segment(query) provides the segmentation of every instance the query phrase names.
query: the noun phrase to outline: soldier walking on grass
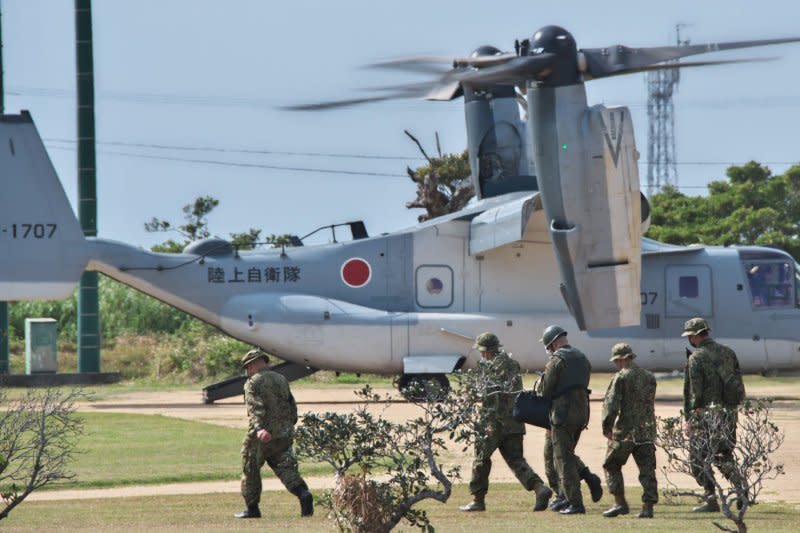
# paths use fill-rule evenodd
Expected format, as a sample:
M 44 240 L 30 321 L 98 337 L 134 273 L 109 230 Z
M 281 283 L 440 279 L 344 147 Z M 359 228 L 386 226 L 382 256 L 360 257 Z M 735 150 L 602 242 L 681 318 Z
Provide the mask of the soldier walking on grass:
M 690 344 L 695 349 L 688 358 L 684 378 L 684 407 L 685 429 L 690 436 L 694 433 L 715 439 L 719 443 L 714 457 L 707 461 L 708 446 L 700 446 L 701 439 L 690 439 L 694 445 L 690 450 L 693 476 L 699 485 L 704 487 L 704 504 L 694 508 L 692 512 L 719 512 L 720 508 L 715 492 L 715 482 L 708 463 L 715 464 L 727 480 L 734 484 L 739 480 L 733 452 L 736 440 L 737 406 L 743 400 L 745 392 L 737 356 L 733 350 L 714 341 L 709 334 L 710 328 L 705 318 L 695 317 L 685 322 L 683 337 L 687 337 Z M 706 407 L 713 405 L 725 407 L 727 419 L 727 430 L 724 435 L 708 436 L 709 430 L 704 424 L 702 416 Z
M 588 425 L 589 415 L 589 404 L 588 387 L 591 371 L 591 365 L 583 353 L 569 345 L 566 331 L 558 325 L 551 325 L 545 329 L 540 340 L 550 356 L 542 377 L 541 392 L 543 397 L 551 400 L 550 415 L 551 433 L 554 461 L 559 479 L 559 487 L 570 504 L 559 512 L 565 515 L 586 514 L 580 487 L 580 478 L 575 449 L 581 433 Z
M 549 508 L 555 512 L 559 512 L 570 505 L 560 486 L 559 479 L 554 460 L 551 430 L 546 430 L 544 446 L 544 455 L 545 471 L 548 484 L 557 495 L 550 503 Z M 590 490 L 591 497 L 593 502 L 597 502 L 602 498 L 603 492 L 601 479 L 589 469 L 576 453 L 575 458 L 580 480 L 585 481 Z M 540 387 L 536 392 L 541 395 Z
M 622 468 L 632 454 L 639 470 L 639 481 L 643 488 L 642 500 L 643 506 L 638 518 L 653 518 L 653 505 L 658 502 L 655 449 L 656 426 L 654 408 L 656 381 L 652 373 L 637 366 L 633 361 L 636 356 L 629 344 L 619 343 L 613 346 L 611 360 L 618 370 L 609 384 L 604 400 L 602 418 L 602 432 L 609 442 L 603 466 L 609 491 L 615 498 L 615 504 L 603 513 L 606 518 L 629 514 L 629 507 L 625 498 Z
M 247 507 L 243 512 L 235 514 L 235 518 L 261 518 L 259 505 L 262 489 L 260 470 L 265 461 L 289 491 L 300 499 L 301 516 L 313 516 L 313 498 L 298 470 L 298 464 L 292 450 L 294 427 L 297 421 L 297 406 L 285 377 L 267 369 L 268 355 L 257 348 L 249 352 L 243 357 L 242 364 L 249 378 L 243 387 L 249 422 L 249 428 L 242 445 L 242 466 L 241 491 Z
M 529 491 L 535 491 L 536 496 L 533 511 L 545 510 L 553 492 L 531 468 L 523 456 L 523 437 L 525 433 L 524 425 L 512 419 L 512 413 L 515 395 L 523 389 L 519 364 L 504 351 L 497 336 L 492 333 L 483 333 L 477 337 L 474 348 L 480 351 L 482 357 L 478 367 L 483 374 L 489 386 L 484 392 L 481 410 L 482 419 L 485 423 L 485 438 L 478 441 L 475 445 L 471 480 L 469 486 L 473 501 L 459 509 L 466 512 L 485 511 L 485 497 L 488 491 L 492 454 L 499 449 L 504 459 L 522 485 Z

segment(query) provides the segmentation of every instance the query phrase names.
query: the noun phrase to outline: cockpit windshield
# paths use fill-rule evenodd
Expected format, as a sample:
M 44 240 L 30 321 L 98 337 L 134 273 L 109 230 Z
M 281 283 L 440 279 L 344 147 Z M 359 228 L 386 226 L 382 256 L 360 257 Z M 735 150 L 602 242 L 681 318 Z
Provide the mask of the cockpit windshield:
M 800 297 L 800 276 L 795 262 L 783 258 L 777 259 L 768 259 L 744 261 L 743 265 L 747 276 L 753 308 L 772 308 L 794 306 L 800 302 L 797 298 Z
M 795 303 L 796 307 L 800 307 L 800 266 L 796 262 L 795 265 Z

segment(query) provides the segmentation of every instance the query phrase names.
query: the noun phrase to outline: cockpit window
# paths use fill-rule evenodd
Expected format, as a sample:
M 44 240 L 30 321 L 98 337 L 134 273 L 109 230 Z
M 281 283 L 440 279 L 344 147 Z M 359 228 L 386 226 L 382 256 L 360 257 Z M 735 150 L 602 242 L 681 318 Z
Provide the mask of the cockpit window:
M 770 308 L 792 306 L 797 304 L 795 299 L 800 281 L 792 261 L 771 261 L 747 261 L 743 263 L 748 281 L 752 304 L 756 308 Z
M 796 304 L 795 302 L 796 307 L 800 307 L 800 266 L 795 262 L 795 294 Z

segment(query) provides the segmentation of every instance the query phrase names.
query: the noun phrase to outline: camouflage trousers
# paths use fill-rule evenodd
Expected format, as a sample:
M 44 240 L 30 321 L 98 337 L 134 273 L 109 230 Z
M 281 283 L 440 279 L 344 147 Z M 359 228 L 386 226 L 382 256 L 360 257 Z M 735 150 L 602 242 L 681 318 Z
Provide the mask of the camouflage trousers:
M 298 470 L 298 464 L 291 447 L 291 440 L 287 438 L 278 438 L 265 444 L 260 441 L 252 434 L 248 433 L 244 438 L 241 451 L 242 463 L 241 492 L 246 504 L 250 506 L 258 505 L 262 493 L 261 468 L 266 462 L 287 489 L 294 494 L 306 486 Z
M 523 433 L 510 434 L 489 435 L 482 441 L 475 445 L 471 480 L 469 486 L 470 492 L 473 496 L 482 497 L 488 492 L 489 485 L 488 481 L 492 464 L 491 457 L 494 452 L 499 449 L 500 453 L 519 481 L 528 491 L 533 490 L 536 485 L 542 482 L 541 478 L 533 471 L 523 456 Z
M 584 423 L 576 427 L 567 424 L 560 426 L 552 426 L 551 434 L 554 462 L 559 480 L 559 488 L 571 505 L 583 505 L 583 500 L 581 492 L 578 462 L 578 457 L 575 453 L 575 447 L 584 428 Z
M 550 487 L 556 494 L 561 494 L 559 478 L 555 465 L 553 451 L 553 446 L 551 432 L 547 431 L 545 435 L 544 450 L 544 459 L 545 473 Z M 579 456 L 575 455 L 577 467 L 579 473 L 584 470 L 586 466 Z
M 702 447 L 695 445 L 690 446 L 690 450 L 691 472 L 698 485 L 703 486 L 706 495 L 710 495 L 715 494 L 715 487 L 716 488 L 712 466 L 716 466 L 726 479 L 734 485 L 738 484 L 739 478 L 739 474 L 732 451 L 729 446 L 717 444 L 715 448 L 719 451 L 712 457 L 708 457 L 708 451 Z M 699 440 L 691 440 L 693 444 Z
M 642 502 L 654 504 L 658 502 L 657 482 L 655 472 L 656 466 L 655 447 L 654 443 L 636 444 L 630 440 L 619 441 L 611 440 L 609 442 L 603 466 L 609 491 L 612 495 L 624 495 L 624 482 L 622 472 L 622 466 L 626 464 L 628 459 L 632 454 L 639 471 L 639 481 L 643 489 Z

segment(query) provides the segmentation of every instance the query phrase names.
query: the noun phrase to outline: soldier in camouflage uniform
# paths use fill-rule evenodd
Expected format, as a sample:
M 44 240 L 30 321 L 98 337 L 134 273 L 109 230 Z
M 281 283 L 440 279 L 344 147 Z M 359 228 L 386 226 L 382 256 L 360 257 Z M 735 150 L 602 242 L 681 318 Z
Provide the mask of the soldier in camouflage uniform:
M 585 513 L 580 486 L 580 480 L 575 449 L 581 433 L 587 426 L 589 418 L 588 387 L 591 371 L 591 365 L 583 353 L 569 345 L 566 331 L 559 326 L 552 325 L 545 329 L 540 340 L 550 355 L 542 378 L 541 395 L 551 400 L 550 418 L 552 443 L 555 466 L 558 473 L 560 489 L 570 504 L 559 512 L 566 515 Z
M 643 508 L 637 516 L 641 518 L 653 518 L 653 506 L 658 500 L 657 484 L 655 472 L 656 465 L 655 446 L 656 426 L 654 408 L 656 381 L 652 373 L 637 366 L 633 361 L 636 356 L 629 344 L 619 343 L 613 346 L 611 360 L 619 370 L 609 384 L 603 405 L 602 430 L 609 442 L 603 467 L 605 471 L 609 492 L 615 496 L 615 504 L 602 514 L 607 517 L 629 514 L 629 508 L 625 498 L 622 468 L 632 453 L 639 471 L 639 481 L 643 488 L 642 500 Z
M 558 512 L 567 507 L 569 503 L 560 487 L 558 473 L 555 467 L 551 431 L 546 429 L 544 445 L 544 458 L 545 472 L 548 484 L 556 494 L 549 506 L 552 511 Z M 576 453 L 575 457 L 580 479 L 586 482 L 590 490 L 592 501 L 597 502 L 602 498 L 603 492 L 602 483 L 599 476 L 590 471 L 589 468 Z M 541 396 L 541 381 L 537 381 L 535 389 L 537 394 Z
M 534 511 L 546 510 L 552 491 L 531 468 L 523 456 L 523 437 L 525 433 L 524 424 L 513 420 L 512 413 L 515 396 L 523 388 L 519 364 L 502 349 L 498 337 L 491 333 L 483 333 L 477 337 L 474 348 L 480 351 L 482 357 L 478 367 L 490 384 L 485 392 L 481 408 L 481 415 L 486 424 L 485 431 L 485 438 L 475 444 L 471 481 L 469 487 L 474 500 L 465 506 L 460 507 L 460 511 L 485 511 L 485 496 L 488 491 L 488 481 L 492 463 L 491 456 L 498 448 L 506 462 L 522 485 L 529 491 L 535 491 L 536 496 L 535 500 Z
M 313 498 L 306 484 L 299 474 L 297 461 L 292 450 L 292 445 L 297 414 L 296 404 L 285 377 L 267 369 L 268 357 L 263 351 L 256 349 L 249 352 L 243 357 L 242 364 L 249 378 L 243 387 L 249 422 L 249 428 L 242 445 L 242 465 L 241 492 L 247 506 L 245 511 L 234 515 L 238 518 L 257 518 L 261 516 L 259 505 L 262 488 L 260 470 L 265 461 L 289 491 L 299 498 L 302 516 L 313 516 Z
M 694 352 L 688 357 L 684 377 L 684 409 L 685 427 L 688 432 L 706 432 L 699 417 L 706 407 L 712 404 L 723 406 L 723 384 L 716 367 L 732 358 L 734 368 L 739 372 L 739 364 L 735 352 L 729 348 L 716 342 L 709 336 L 710 328 L 706 320 L 698 316 L 685 322 L 683 337 L 687 337 L 691 346 L 695 348 Z M 715 493 L 715 484 L 712 473 L 703 468 L 705 462 L 705 453 L 701 448 L 691 447 L 690 452 L 693 476 L 699 485 L 704 487 L 704 504 L 694 508 L 692 512 L 719 512 L 720 508 Z M 727 479 L 734 484 L 738 481 L 732 446 L 725 444 L 720 445 L 719 451 L 714 457 L 713 462 Z M 736 435 L 737 414 L 735 408 L 728 413 L 728 433 L 720 437 L 723 442 L 735 443 Z

